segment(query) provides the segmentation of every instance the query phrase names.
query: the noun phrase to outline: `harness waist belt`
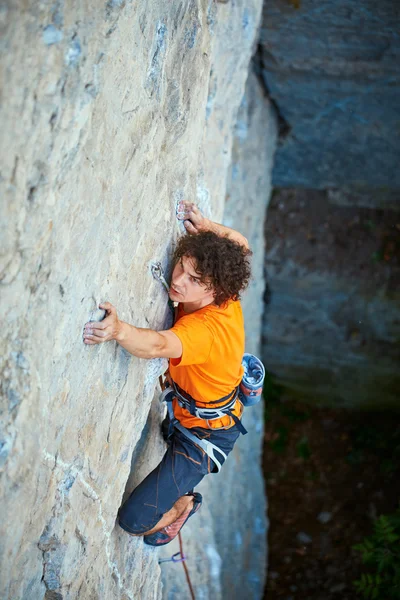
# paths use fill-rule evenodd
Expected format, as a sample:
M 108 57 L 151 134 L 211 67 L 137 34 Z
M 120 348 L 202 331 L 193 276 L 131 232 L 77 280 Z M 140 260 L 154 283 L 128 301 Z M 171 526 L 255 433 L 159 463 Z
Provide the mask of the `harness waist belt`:
M 234 408 L 239 392 L 239 387 L 235 388 L 230 394 L 218 400 L 209 402 L 206 404 L 218 404 L 225 403 L 217 407 L 199 407 L 195 400 L 187 393 L 183 390 L 173 381 L 173 386 L 177 400 L 180 406 L 190 412 L 190 414 L 204 420 L 214 420 L 226 416 Z
M 239 386 L 226 396 L 218 400 L 207 402 L 207 404 L 219 404 L 226 401 L 226 403 L 221 406 L 215 408 L 199 407 L 193 397 L 182 389 L 173 381 L 173 389 L 179 405 L 189 411 L 191 415 L 207 421 L 214 420 L 225 417 L 226 415 L 230 416 L 232 421 L 244 436 L 247 432 L 240 420 L 232 411 L 236 403 L 239 393 Z
M 227 456 L 221 449 L 207 440 L 201 439 L 194 435 L 175 418 L 172 402 L 174 395 L 174 390 L 168 387 L 160 394 L 160 401 L 166 401 L 170 423 L 169 437 L 172 434 L 173 428 L 177 429 L 187 438 L 193 443 L 202 448 L 215 464 L 217 468 L 217 472 L 221 471 L 222 465 L 214 453 L 217 452 L 226 460 Z

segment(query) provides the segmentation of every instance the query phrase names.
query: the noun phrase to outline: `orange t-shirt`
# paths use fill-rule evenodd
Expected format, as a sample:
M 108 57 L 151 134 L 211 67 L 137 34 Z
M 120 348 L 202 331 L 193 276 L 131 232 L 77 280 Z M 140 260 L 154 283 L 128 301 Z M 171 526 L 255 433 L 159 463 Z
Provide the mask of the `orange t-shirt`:
M 244 370 L 241 363 L 244 351 L 245 338 L 243 313 L 240 302 L 231 300 L 222 306 L 208 305 L 190 314 L 185 313 L 181 304 L 179 304 L 176 323 L 171 330 L 180 338 L 183 348 L 182 356 L 177 359 L 170 359 L 169 371 L 172 378 L 179 386 L 196 400 L 205 403 L 218 400 L 233 391 L 240 383 Z M 230 415 L 208 422 L 191 415 L 189 411 L 181 407 L 175 398 L 173 407 L 176 418 L 186 427 L 216 428 L 233 426 Z M 240 417 L 243 407 L 238 400 L 231 412 Z

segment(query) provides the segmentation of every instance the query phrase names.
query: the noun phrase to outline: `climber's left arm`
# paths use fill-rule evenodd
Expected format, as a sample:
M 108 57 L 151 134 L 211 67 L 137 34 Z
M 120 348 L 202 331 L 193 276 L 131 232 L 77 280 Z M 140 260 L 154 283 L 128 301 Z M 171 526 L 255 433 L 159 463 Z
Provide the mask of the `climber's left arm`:
M 178 206 L 177 218 L 182 221 L 188 233 L 194 235 L 201 232 L 210 231 L 221 237 L 227 237 L 245 248 L 249 251 L 249 244 L 247 239 L 239 232 L 233 229 L 212 221 L 204 216 L 199 209 L 196 204 L 186 201 L 181 201 Z
M 179 338 L 176 334 L 169 330 L 159 332 L 149 329 L 138 328 L 118 319 L 117 313 L 115 307 L 111 304 L 107 302 L 99 306 L 107 311 L 107 316 L 102 322 L 90 322 L 85 325 L 83 337 L 86 345 L 94 345 L 105 342 L 115 340 L 130 353 L 140 358 L 181 358 L 183 350 L 182 344 Z

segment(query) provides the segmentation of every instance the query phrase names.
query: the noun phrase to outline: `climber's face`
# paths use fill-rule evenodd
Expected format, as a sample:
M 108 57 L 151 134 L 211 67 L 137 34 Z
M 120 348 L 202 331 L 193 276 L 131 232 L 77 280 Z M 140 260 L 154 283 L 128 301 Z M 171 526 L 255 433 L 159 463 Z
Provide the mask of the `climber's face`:
M 183 303 L 194 310 L 196 310 L 214 302 L 214 290 L 201 281 L 201 276 L 196 271 L 196 267 L 194 259 L 183 256 L 176 264 L 172 274 L 170 290 L 169 296 L 172 301 Z

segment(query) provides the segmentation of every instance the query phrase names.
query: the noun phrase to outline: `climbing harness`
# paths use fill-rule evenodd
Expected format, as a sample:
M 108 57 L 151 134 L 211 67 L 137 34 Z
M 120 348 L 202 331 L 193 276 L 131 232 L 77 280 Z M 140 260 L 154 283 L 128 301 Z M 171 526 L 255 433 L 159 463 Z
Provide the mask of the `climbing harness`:
M 242 360 L 245 372 L 239 386 L 226 396 L 216 401 L 207 402 L 207 407 L 200 407 L 193 397 L 183 390 L 172 380 L 172 387 L 168 381 L 165 385 L 160 376 L 160 383 L 163 391 L 160 396 L 160 401 L 165 401 L 167 405 L 169 420 L 168 438 L 172 435 L 174 427 L 193 443 L 201 447 L 214 463 L 218 473 L 223 466 L 215 453 L 219 454 L 225 462 L 227 456 L 219 447 L 204 439 L 200 439 L 183 426 L 175 416 L 173 406 L 173 398 L 177 399 L 179 405 L 189 411 L 191 415 L 207 421 L 208 426 L 210 421 L 221 418 L 227 415 L 231 416 L 231 424 L 223 429 L 230 428 L 234 423 L 243 435 L 247 432 L 240 420 L 232 411 L 237 399 L 245 406 L 252 406 L 260 401 L 265 373 L 264 367 L 258 358 L 251 354 L 246 353 Z M 207 408 L 211 404 L 222 404 L 222 406 Z
M 227 456 L 221 449 L 207 440 L 199 438 L 190 432 L 189 430 L 182 426 L 174 414 L 173 406 L 172 402 L 175 396 L 174 389 L 168 385 L 162 392 L 160 396 L 160 401 L 166 401 L 167 405 L 169 420 L 168 438 L 172 435 L 174 428 L 178 429 L 181 433 L 193 443 L 202 448 L 215 464 L 217 468 L 218 473 L 222 467 L 222 465 L 215 454 L 215 452 L 219 453 L 223 458 L 224 462 L 226 460 Z M 162 380 L 160 376 L 160 384 Z
M 209 421 L 210 421 L 222 418 L 227 415 L 229 415 L 231 419 L 230 424 L 222 429 L 230 428 L 235 423 L 242 434 L 246 434 L 247 432 L 241 423 L 239 418 L 232 412 L 239 394 L 239 388 L 235 388 L 230 394 L 218 400 L 206 402 L 206 406 L 200 407 L 198 402 L 191 397 L 188 393 L 183 390 L 172 380 L 172 383 L 179 405 L 189 411 L 191 415 L 206 421 L 209 426 Z M 223 403 L 222 405 L 214 408 L 209 406 L 213 404 L 220 404 Z
M 173 404 L 173 399 L 176 398 L 179 405 L 190 412 L 190 414 L 208 422 L 222 418 L 229 414 L 231 420 L 228 426 L 213 429 L 227 429 L 235 425 L 244 436 L 247 432 L 240 420 L 232 411 L 238 399 L 244 406 L 251 406 L 260 401 L 265 373 L 264 367 L 259 359 L 251 354 L 245 353 L 242 360 L 242 364 L 244 368 L 244 374 L 240 385 L 226 396 L 215 401 L 201 402 L 207 406 L 199 406 L 200 402 L 196 401 L 193 397 L 181 388 L 176 382 L 172 381 L 172 387 L 168 381 L 165 385 L 161 377 L 159 378 L 162 392 L 159 400 L 167 402 L 169 425 L 168 438 L 172 435 L 174 427 L 178 430 L 188 439 L 197 446 L 201 447 L 214 463 L 218 473 L 223 466 L 215 453 L 219 454 L 225 462 L 227 456 L 221 449 L 207 440 L 198 438 L 182 425 L 174 415 Z M 165 288 L 169 291 L 160 262 L 152 263 L 151 269 L 153 276 L 163 284 Z M 212 407 L 213 403 L 220 406 Z

